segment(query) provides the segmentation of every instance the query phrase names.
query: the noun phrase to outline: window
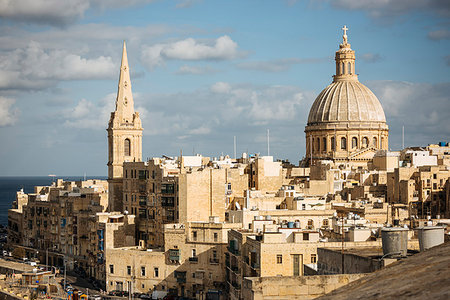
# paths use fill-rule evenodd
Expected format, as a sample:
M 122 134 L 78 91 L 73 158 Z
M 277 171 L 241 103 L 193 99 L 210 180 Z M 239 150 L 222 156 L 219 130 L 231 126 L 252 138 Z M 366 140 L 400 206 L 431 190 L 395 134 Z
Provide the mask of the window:
M 336 147 L 335 143 L 335 139 L 333 136 L 331 139 L 331 150 L 334 151 L 335 149 L 335 145 Z
M 374 148 L 378 147 L 377 142 L 377 138 L 375 137 L 373 137 L 373 147 L 376 147 Z
M 341 74 L 344 74 L 345 72 L 344 64 L 342 61 L 341 68 Z
M 126 138 L 128 139 L 125 139 L 124 144 L 124 155 L 126 156 L 130 156 L 131 154 L 131 144 L 130 139 Z
M 313 264 L 317 263 L 317 258 L 316 254 L 311 254 L 311 263 Z
M 143 265 L 141 268 L 141 276 L 145 276 L 146 274 L 145 268 Z
M 352 148 L 357 148 L 358 144 L 358 141 L 356 137 L 353 137 L 352 140 Z
M 131 275 L 131 266 L 127 266 L 127 275 Z
M 328 226 L 329 224 L 329 220 L 328 219 L 324 219 L 323 222 L 323 226 Z
M 314 220 L 310 219 L 308 221 L 308 226 L 313 226 L 313 221 Z
M 197 232 L 195 231 L 192 232 L 192 237 L 193 241 L 196 241 L 197 239 Z
M 341 140 L 341 149 L 343 149 L 343 150 L 347 149 L 347 141 L 345 137 L 342 137 Z
M 351 64 L 349 61 L 347 66 L 348 68 L 347 72 L 348 74 L 352 74 L 351 65 Z
M 111 275 L 112 274 L 114 274 L 114 265 L 111 264 L 109 267 Z
M 320 138 L 317 138 L 316 143 L 316 152 L 320 152 Z
M 218 240 L 218 233 L 214 233 L 214 242 L 217 242 Z
M 156 266 L 154 269 L 154 276 L 155 278 L 159 277 L 159 270 Z
M 362 146 L 363 148 L 367 148 L 369 145 L 369 141 L 367 137 L 364 137 L 362 141 Z
M 196 248 L 192 249 L 192 257 L 196 257 L 196 249 L 194 249 Z
M 437 174 L 433 174 L 433 179 L 437 179 Z
M 278 254 L 277 257 L 277 264 L 282 264 L 282 254 Z
M 323 152 L 326 152 L 327 150 L 327 140 L 324 136 L 323 141 L 322 146 L 323 144 L 322 148 L 323 146 Z

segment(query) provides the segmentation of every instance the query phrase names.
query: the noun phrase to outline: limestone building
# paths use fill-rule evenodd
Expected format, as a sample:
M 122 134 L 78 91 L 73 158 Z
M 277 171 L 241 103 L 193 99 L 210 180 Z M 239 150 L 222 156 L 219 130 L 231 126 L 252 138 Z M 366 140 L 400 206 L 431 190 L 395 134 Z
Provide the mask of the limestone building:
M 335 55 L 336 67 L 336 73 L 333 77 L 333 82 L 320 93 L 314 102 L 310 110 L 307 125 L 305 129 L 306 137 L 306 158 L 310 165 L 319 160 L 333 160 L 336 164 L 367 165 L 377 150 L 388 150 L 388 128 L 382 106 L 376 96 L 365 86 L 358 81 L 358 76 L 355 71 L 355 51 L 351 49 L 346 32 L 348 27 L 344 26 L 343 41 Z
M 123 211 L 122 205 L 123 167 L 123 162 L 138 162 L 142 160 L 142 129 L 139 113 L 134 111 L 134 103 L 131 89 L 131 85 L 127 55 L 125 42 L 123 43 L 123 49 L 115 111 L 111 113 L 111 116 L 107 130 L 108 134 L 108 164 L 109 202 L 109 211 Z

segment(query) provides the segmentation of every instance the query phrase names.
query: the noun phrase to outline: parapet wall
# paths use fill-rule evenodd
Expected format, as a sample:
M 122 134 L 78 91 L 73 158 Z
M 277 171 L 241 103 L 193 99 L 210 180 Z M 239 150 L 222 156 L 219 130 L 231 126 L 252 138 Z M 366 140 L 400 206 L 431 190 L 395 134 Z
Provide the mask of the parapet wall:
M 270 277 L 248 277 L 244 279 L 244 283 L 242 289 L 242 294 L 244 299 L 252 300 L 275 299 L 312 299 L 321 296 L 362 277 L 366 276 L 366 274 L 339 274 L 337 275 L 296 276 L 288 277 L 280 277 L 276 276 Z

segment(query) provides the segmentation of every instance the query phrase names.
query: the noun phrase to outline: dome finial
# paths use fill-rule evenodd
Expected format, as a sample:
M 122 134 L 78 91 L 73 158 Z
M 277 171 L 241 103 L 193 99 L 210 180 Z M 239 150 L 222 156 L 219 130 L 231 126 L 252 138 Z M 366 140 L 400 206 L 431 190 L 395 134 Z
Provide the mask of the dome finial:
M 344 27 L 342 29 L 344 33 L 343 36 L 343 43 L 344 45 L 347 44 L 347 31 L 348 29 L 345 24 Z

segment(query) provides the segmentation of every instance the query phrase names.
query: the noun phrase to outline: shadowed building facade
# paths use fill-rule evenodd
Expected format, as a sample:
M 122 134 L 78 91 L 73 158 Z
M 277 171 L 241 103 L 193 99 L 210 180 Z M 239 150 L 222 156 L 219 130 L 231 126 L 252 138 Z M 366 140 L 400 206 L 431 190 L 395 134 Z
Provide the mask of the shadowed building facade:
M 388 129 L 383 109 L 379 101 L 372 91 L 358 81 L 358 76 L 355 72 L 355 53 L 348 42 L 346 32 L 348 28 L 344 26 L 343 42 L 335 55 L 336 67 L 336 73 L 333 77 L 333 82 L 322 91 L 315 100 L 310 110 L 307 124 L 305 128 L 306 138 L 306 157 L 310 164 L 318 160 L 333 160 L 336 164 L 349 163 L 353 165 L 366 165 L 373 157 L 377 150 L 388 150 Z

